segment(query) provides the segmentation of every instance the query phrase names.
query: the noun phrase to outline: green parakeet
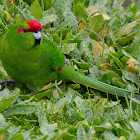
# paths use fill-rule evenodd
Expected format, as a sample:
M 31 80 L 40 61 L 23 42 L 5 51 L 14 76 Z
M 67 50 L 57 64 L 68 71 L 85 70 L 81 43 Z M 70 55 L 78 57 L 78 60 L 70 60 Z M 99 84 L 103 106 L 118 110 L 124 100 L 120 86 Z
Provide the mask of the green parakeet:
M 127 95 L 131 95 L 131 92 L 127 90 L 106 84 L 102 82 L 91 79 L 88 77 L 84 75 L 79 73 L 71 68 L 70 66 L 65 64 L 65 55 L 58 49 L 54 43 L 49 40 L 41 33 L 42 27 L 40 23 L 38 21 L 34 20 L 30 20 L 28 21 L 22 22 L 15 25 L 10 25 L 9 30 L 4 36 L 0 44 L 0 58 L 4 67 L 7 72 L 9 76 L 11 76 L 13 80 L 21 84 L 23 84 L 27 86 L 30 90 L 34 90 L 35 91 L 44 86 L 44 85 L 57 79 L 60 79 L 64 81 L 69 81 L 67 80 L 73 81 L 104 92 L 113 93 L 124 96 L 124 92 Z M 135 98 L 140 98 L 140 95 L 135 94 Z

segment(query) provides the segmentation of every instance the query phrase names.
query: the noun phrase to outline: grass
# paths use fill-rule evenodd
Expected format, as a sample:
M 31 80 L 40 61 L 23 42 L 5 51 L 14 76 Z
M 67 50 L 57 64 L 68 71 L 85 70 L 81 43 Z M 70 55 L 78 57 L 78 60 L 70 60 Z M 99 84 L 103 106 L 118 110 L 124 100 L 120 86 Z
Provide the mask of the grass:
M 58 0 L 52 1 L 34 0 L 14 0 L 10 1 L 6 0 L 0 0 L 0 31 L 1 39 L 8 29 L 10 24 L 15 24 L 23 20 L 30 19 L 36 19 L 43 25 L 43 31 L 49 39 L 54 41 L 58 47 L 64 52 L 72 56 L 74 60 L 68 60 L 68 64 L 78 71 L 94 79 L 122 88 L 130 90 L 132 89 L 136 92 L 139 92 L 139 39 L 139 26 L 140 28 L 139 19 L 140 19 L 139 12 L 134 1 L 124 9 L 122 5 L 124 3 L 118 0 L 112 1 L 106 1 L 102 0 L 98 1 L 88 0 Z M 59 140 L 63 139 L 80 140 L 90 139 L 125 140 L 136 140 L 140 139 L 140 108 L 139 110 L 140 100 L 133 98 L 127 99 L 127 97 L 120 97 L 108 94 L 74 83 L 65 83 L 61 81 L 54 81 L 54 82 L 44 87 L 44 89 L 30 96 L 27 91 L 23 88 L 16 87 L 14 91 L 7 88 L 0 92 L 0 139 L 9 140 L 19 139 L 32 140 L 52 139 Z M 0 81 L 10 79 L 1 64 L 0 66 Z

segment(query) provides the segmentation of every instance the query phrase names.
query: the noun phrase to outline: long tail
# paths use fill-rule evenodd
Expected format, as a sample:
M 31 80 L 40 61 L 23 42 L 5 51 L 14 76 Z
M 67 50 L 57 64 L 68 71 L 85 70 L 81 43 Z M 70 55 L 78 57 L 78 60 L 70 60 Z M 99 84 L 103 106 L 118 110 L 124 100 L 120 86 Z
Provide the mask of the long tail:
M 71 66 L 66 65 L 64 67 L 63 65 L 61 72 L 58 73 L 59 77 L 63 80 L 67 81 L 71 81 L 87 86 L 97 90 L 113 94 L 116 94 L 120 96 L 124 96 L 126 93 L 126 95 L 131 97 L 131 92 L 127 90 L 120 88 L 110 85 L 104 83 L 99 81 L 97 81 L 86 76 L 82 74 L 77 72 L 71 68 L 69 67 Z M 140 99 L 140 95 L 139 94 L 135 94 L 135 98 Z

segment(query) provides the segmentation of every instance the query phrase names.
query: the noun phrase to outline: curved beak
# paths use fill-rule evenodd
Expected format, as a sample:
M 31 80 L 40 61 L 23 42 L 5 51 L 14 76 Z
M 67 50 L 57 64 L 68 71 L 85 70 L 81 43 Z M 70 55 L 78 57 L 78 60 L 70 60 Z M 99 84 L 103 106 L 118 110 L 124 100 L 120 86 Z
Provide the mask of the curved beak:
M 35 45 L 34 46 L 38 45 L 39 43 L 40 45 L 41 37 L 41 32 L 37 30 L 38 31 L 33 32 L 33 35 L 35 39 Z

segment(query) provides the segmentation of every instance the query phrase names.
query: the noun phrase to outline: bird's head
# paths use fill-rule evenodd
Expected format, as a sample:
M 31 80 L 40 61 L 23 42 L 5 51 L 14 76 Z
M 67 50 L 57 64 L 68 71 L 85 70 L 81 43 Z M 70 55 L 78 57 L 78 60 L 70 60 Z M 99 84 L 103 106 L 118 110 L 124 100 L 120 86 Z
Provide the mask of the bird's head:
M 27 21 L 21 22 L 17 24 L 13 25 L 11 25 L 8 33 L 7 34 L 7 38 L 11 38 L 10 40 L 12 44 L 11 45 L 13 44 L 13 46 L 17 45 L 23 48 L 28 49 L 35 47 L 40 44 L 41 40 L 41 33 L 42 27 L 40 23 L 38 21 L 34 20 L 29 20 Z

